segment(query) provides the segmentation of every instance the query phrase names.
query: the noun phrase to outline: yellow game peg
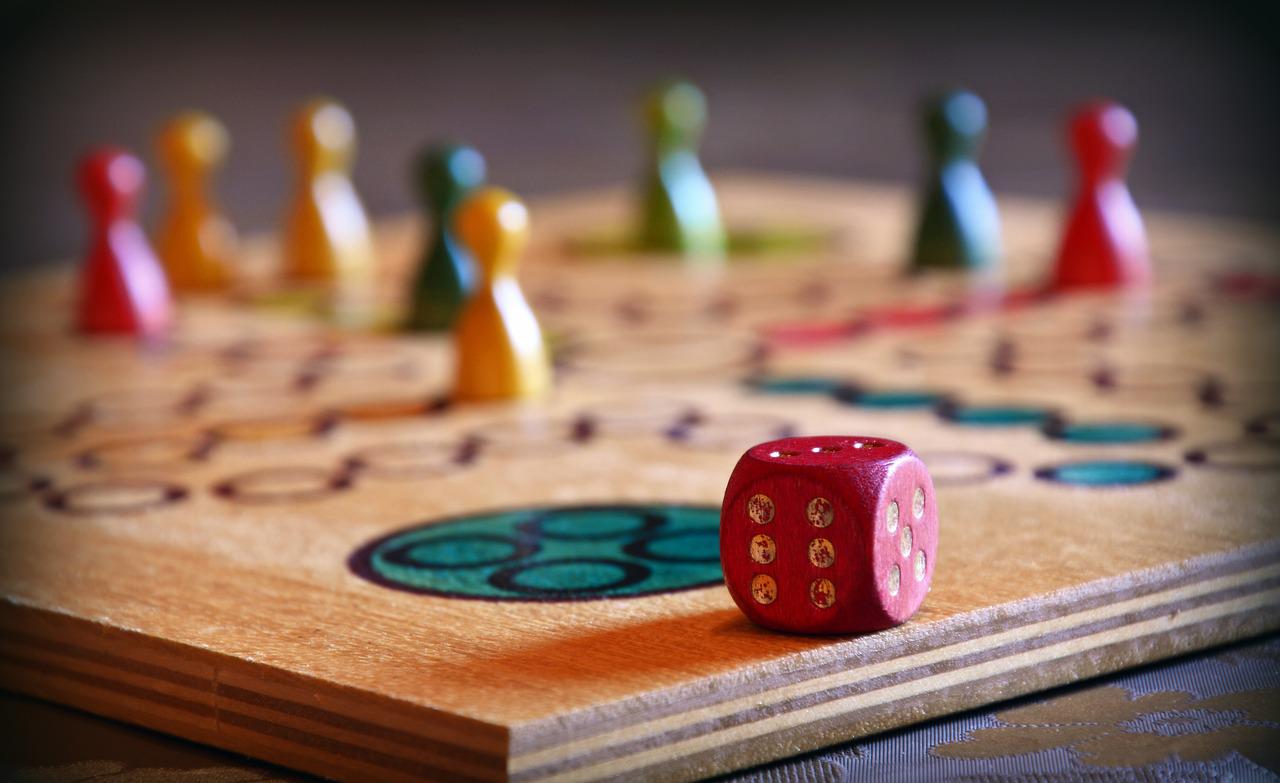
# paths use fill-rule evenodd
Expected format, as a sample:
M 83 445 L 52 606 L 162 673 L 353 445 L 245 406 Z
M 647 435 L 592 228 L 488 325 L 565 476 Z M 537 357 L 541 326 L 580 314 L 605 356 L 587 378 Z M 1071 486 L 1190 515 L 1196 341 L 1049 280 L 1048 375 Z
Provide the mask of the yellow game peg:
M 211 115 L 196 110 L 177 115 L 163 126 L 157 140 L 158 153 L 168 181 L 169 205 L 158 232 L 157 248 L 171 287 L 177 292 L 213 292 L 227 289 L 232 280 L 231 262 L 234 256 L 237 238 L 233 226 L 218 210 L 209 194 L 213 171 L 225 161 L 229 146 L 229 138 L 225 127 Z
M 471 250 L 480 278 L 472 296 L 463 309 L 454 330 L 457 369 L 454 396 L 457 401 L 472 401 L 534 398 L 546 394 L 552 386 L 552 368 L 538 321 L 521 292 L 516 276 L 518 261 L 526 243 L 528 232 L 528 211 L 521 201 L 506 189 L 487 187 L 477 191 L 461 204 L 455 215 L 454 235 Z
M 285 276 L 295 281 L 328 282 L 340 288 L 349 284 L 364 285 L 373 279 L 375 260 L 368 220 L 350 177 L 355 148 L 355 127 L 350 113 L 337 102 L 317 97 L 304 105 L 294 114 L 290 137 L 298 165 L 296 191 L 287 216 L 283 252 Z

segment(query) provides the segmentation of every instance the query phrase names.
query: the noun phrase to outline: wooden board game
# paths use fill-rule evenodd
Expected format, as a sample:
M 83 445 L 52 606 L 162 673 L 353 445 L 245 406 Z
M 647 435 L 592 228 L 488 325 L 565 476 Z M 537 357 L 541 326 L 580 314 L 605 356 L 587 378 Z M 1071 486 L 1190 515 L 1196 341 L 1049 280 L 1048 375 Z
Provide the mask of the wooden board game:
M 819 238 L 713 269 L 571 252 L 576 242 L 626 224 L 627 193 L 614 191 L 535 201 L 524 286 L 559 357 L 556 395 L 543 404 L 446 406 L 451 348 L 443 338 L 345 335 L 264 307 L 192 301 L 172 346 L 142 350 L 130 343 L 72 337 L 69 272 L 11 281 L 5 290 L 3 519 L 0 532 L 0 685 L 339 780 L 496 780 L 695 779 L 1280 627 L 1280 445 L 1276 233 L 1193 216 L 1147 214 L 1159 283 L 1149 295 L 997 296 L 969 280 L 899 275 L 913 208 L 905 190 L 828 181 L 740 175 L 717 180 L 730 225 Z M 921 454 L 937 485 L 941 532 L 932 591 L 914 619 L 889 631 L 845 638 L 769 633 L 746 622 L 719 581 L 717 508 L 731 468 L 747 445 L 791 434 L 852 433 L 903 440 Z M 1009 277 L 1018 292 L 1044 274 L 1059 234 L 1057 205 L 1001 199 Z M 401 290 L 421 229 L 408 218 L 379 225 L 387 291 Z M 275 249 L 269 238 L 250 246 L 247 266 L 265 280 Z

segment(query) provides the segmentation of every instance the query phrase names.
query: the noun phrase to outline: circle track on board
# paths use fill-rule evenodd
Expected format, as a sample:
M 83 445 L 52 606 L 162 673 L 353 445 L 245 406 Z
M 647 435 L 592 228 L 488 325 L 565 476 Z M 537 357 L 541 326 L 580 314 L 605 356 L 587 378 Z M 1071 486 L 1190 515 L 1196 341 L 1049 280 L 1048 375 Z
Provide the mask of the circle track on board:
M 393 589 L 452 598 L 504 601 L 573 601 L 635 597 L 712 586 L 723 582 L 719 559 L 719 507 L 674 504 L 605 504 L 541 507 L 482 513 L 420 524 L 374 540 L 352 553 L 347 564 L 360 577 Z

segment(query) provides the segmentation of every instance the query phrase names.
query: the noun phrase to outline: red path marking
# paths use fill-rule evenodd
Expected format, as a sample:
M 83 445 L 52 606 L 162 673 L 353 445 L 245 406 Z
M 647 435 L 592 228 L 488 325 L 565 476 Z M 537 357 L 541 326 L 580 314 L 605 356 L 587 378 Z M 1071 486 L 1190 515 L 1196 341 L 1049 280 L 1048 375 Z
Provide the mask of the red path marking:
M 996 292 L 978 292 L 959 300 L 940 304 L 917 306 L 904 304 L 870 309 L 847 319 L 832 321 L 780 323 L 762 328 L 764 339 L 771 345 L 803 347 L 812 347 L 855 338 L 880 330 L 905 329 L 932 326 L 963 317 L 999 311 L 1012 311 L 1047 301 L 1056 295 L 1048 288 L 1038 287 Z

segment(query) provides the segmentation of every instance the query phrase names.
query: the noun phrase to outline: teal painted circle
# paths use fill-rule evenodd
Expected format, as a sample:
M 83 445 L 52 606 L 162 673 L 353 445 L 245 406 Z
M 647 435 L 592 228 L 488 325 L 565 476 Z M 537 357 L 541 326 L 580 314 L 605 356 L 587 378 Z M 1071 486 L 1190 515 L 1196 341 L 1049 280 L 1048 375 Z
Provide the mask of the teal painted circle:
M 1174 476 L 1176 472 L 1173 468 L 1157 463 L 1129 460 L 1091 460 L 1043 467 L 1036 470 L 1035 475 L 1041 479 L 1063 484 L 1088 487 L 1127 486 L 1141 485 L 1166 480 Z
M 605 589 L 626 579 L 626 570 L 617 564 L 588 561 L 578 562 L 535 563 L 517 572 L 512 578 L 513 582 L 533 591 L 550 592 L 562 590 L 567 584 L 577 590 L 589 591 Z
M 596 540 L 630 536 L 644 532 L 648 523 L 645 517 L 620 509 L 612 509 L 602 508 L 591 515 L 589 524 L 584 524 L 582 515 L 569 514 L 551 515 L 532 524 L 543 537 L 571 540 L 586 539 Z
M 681 563 L 719 563 L 719 534 L 718 529 L 714 531 L 708 530 L 685 530 L 648 537 L 633 542 L 625 548 L 628 553 L 647 561 L 659 561 Z
M 458 568 L 481 566 L 490 563 L 505 562 L 518 554 L 519 548 L 519 541 L 496 538 L 465 537 L 461 538 L 443 537 L 415 544 L 406 550 L 406 559 L 422 566 Z
M 393 533 L 366 544 L 350 556 L 349 565 L 355 573 L 380 585 L 408 591 L 459 598 L 534 601 L 555 601 L 629 597 L 713 585 L 723 581 L 718 555 L 719 508 L 715 507 L 648 504 L 607 505 L 535 508 L 487 513 L 432 522 Z
M 774 395 L 788 395 L 829 394 L 842 385 L 841 381 L 833 378 L 821 376 L 769 376 L 753 379 L 748 382 L 749 386 L 757 392 Z
M 995 406 L 968 406 L 958 405 L 942 411 L 943 417 L 954 423 L 966 426 L 987 427 L 1003 427 L 1034 426 L 1046 424 L 1053 418 L 1054 412 L 1050 409 L 1034 406 L 1005 405 Z
M 945 396 L 939 393 L 927 390 L 904 389 L 872 391 L 855 388 L 843 388 L 835 394 L 837 400 L 854 406 L 875 409 L 908 409 L 933 407 L 943 402 Z
M 1081 422 L 1049 427 L 1047 434 L 1053 439 L 1071 443 L 1095 445 L 1128 444 L 1154 442 L 1164 440 L 1173 435 L 1173 430 L 1167 426 L 1137 422 Z

